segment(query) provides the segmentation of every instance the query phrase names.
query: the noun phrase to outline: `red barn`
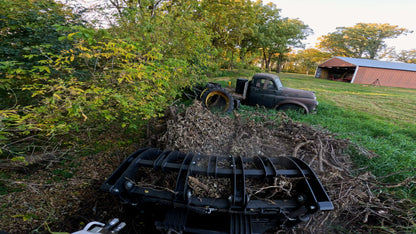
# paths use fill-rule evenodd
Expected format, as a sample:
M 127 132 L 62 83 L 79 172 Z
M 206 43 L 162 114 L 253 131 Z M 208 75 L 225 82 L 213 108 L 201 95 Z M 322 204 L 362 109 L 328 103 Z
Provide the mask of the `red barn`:
M 416 88 L 416 64 L 394 62 L 380 61 L 367 59 L 340 57 L 334 57 L 319 65 L 315 74 L 315 77 L 353 83 L 395 87 L 410 88 Z

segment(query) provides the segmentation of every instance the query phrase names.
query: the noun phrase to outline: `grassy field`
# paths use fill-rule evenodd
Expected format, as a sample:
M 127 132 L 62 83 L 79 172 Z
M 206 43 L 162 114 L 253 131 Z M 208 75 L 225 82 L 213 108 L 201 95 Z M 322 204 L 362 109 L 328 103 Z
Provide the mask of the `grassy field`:
M 371 158 L 360 156 L 359 152 L 351 152 L 357 167 L 365 167 L 384 182 L 389 183 L 398 183 L 409 177 L 416 178 L 416 127 L 415 123 L 416 109 L 416 90 L 399 88 L 352 84 L 319 79 L 310 76 L 295 74 L 285 74 L 281 73 L 280 77 L 284 86 L 289 87 L 315 91 L 319 104 L 317 113 L 312 115 L 302 115 L 291 112 L 290 116 L 295 120 L 309 123 L 319 128 L 325 128 L 343 138 L 349 138 L 352 142 L 379 156 Z M 409 186 L 404 186 L 391 192 L 396 192 L 398 196 L 416 200 L 416 184 Z M 213 79 L 225 84 L 231 79 L 234 88 L 236 77 L 227 77 Z M 243 109 L 250 111 L 250 106 Z

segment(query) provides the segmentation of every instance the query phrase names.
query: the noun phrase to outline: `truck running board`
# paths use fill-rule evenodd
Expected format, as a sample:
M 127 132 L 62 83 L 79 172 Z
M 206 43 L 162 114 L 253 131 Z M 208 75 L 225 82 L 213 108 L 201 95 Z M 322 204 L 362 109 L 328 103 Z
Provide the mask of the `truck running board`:
M 175 151 L 164 151 L 154 148 L 145 148 L 137 151 L 129 156 L 102 185 L 101 189 L 118 197 L 122 203 L 131 205 L 141 209 L 152 206 L 152 212 L 159 214 L 159 220 L 155 220 L 155 224 L 158 229 L 166 231 L 171 230 L 187 233 L 262 233 L 270 229 L 290 228 L 301 222 L 309 220 L 310 216 L 318 211 L 333 210 L 333 204 L 313 170 L 302 160 L 292 157 L 267 157 L 213 156 Z

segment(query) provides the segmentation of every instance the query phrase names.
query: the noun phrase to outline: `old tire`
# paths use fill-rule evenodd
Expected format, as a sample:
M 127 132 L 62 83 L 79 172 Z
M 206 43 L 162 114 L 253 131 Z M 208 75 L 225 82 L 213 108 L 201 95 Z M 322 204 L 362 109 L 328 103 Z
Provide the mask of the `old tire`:
M 203 105 L 209 109 L 214 112 L 230 112 L 233 110 L 234 106 L 234 102 L 233 98 L 230 93 L 229 93 L 223 89 L 219 88 L 215 88 L 204 91 L 202 94 L 201 99 L 203 103 Z

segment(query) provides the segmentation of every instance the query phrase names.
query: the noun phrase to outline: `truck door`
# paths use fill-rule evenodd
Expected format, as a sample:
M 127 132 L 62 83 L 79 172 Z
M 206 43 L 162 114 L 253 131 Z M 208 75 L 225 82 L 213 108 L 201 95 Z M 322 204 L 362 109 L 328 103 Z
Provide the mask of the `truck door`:
M 252 105 L 256 105 L 256 104 L 270 108 L 274 107 L 276 102 L 277 93 L 278 91 L 276 86 L 272 80 L 261 78 L 257 78 L 259 79 L 254 80 L 252 86 L 250 87 L 250 91 L 249 104 Z

